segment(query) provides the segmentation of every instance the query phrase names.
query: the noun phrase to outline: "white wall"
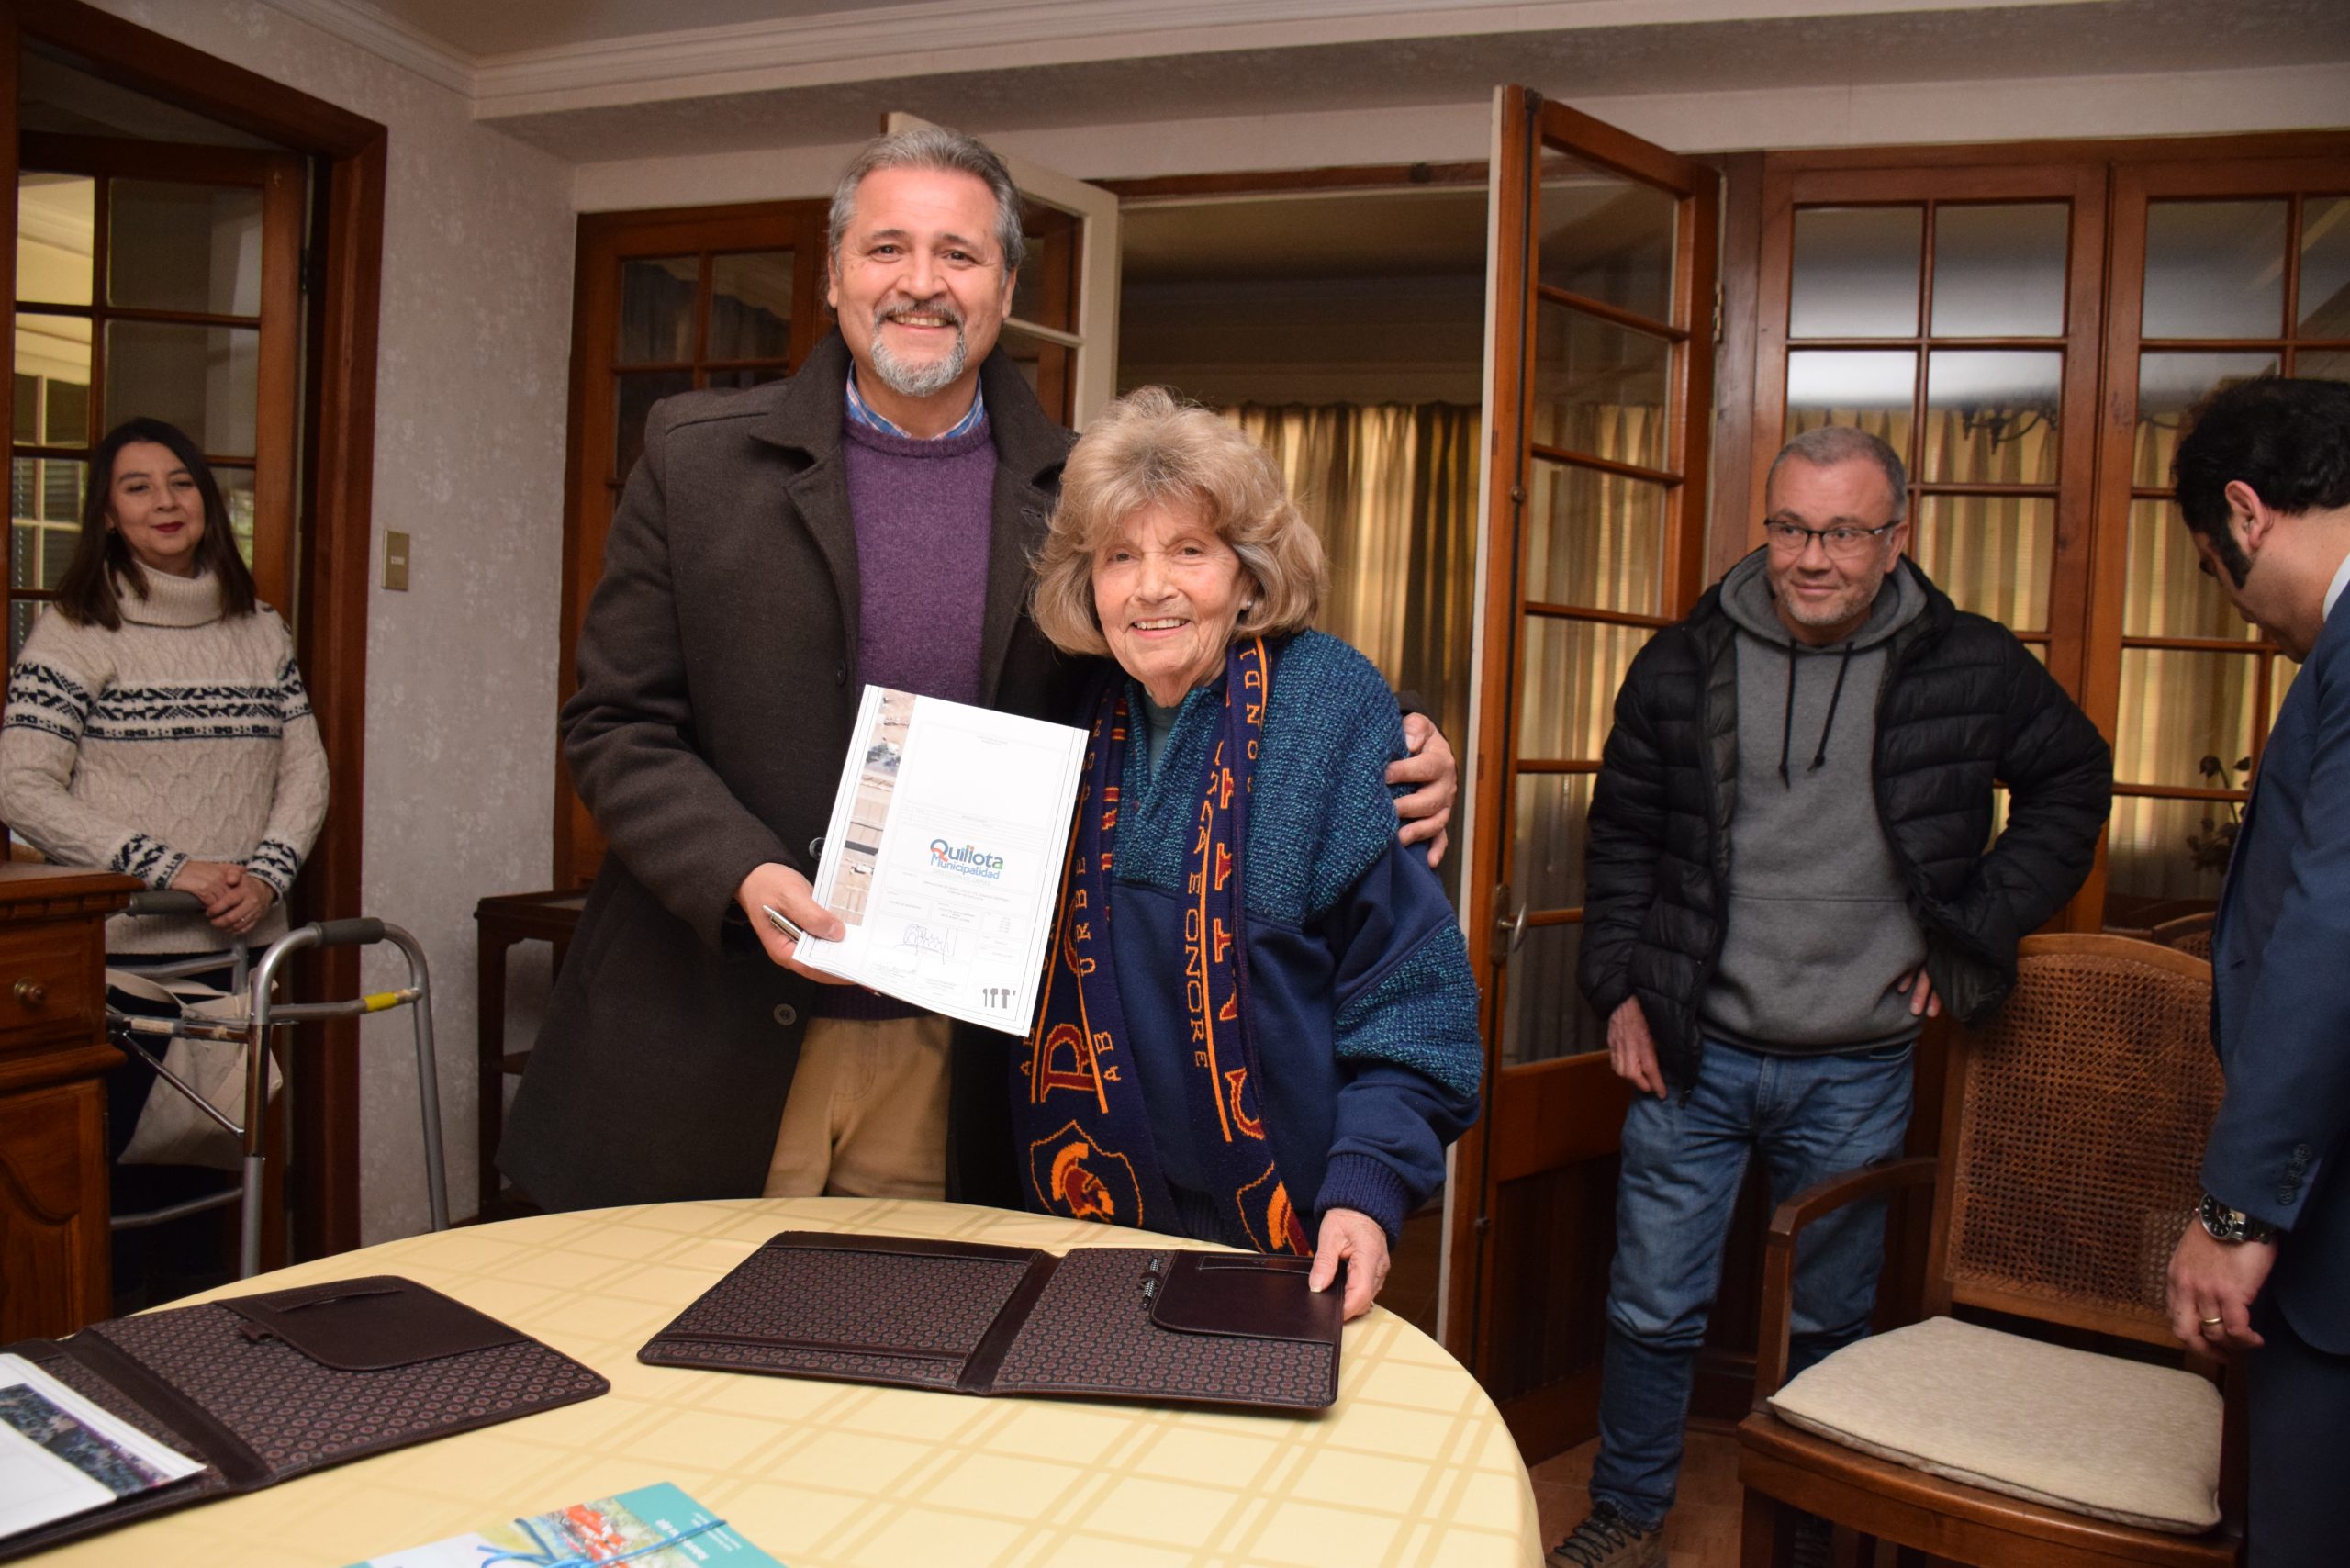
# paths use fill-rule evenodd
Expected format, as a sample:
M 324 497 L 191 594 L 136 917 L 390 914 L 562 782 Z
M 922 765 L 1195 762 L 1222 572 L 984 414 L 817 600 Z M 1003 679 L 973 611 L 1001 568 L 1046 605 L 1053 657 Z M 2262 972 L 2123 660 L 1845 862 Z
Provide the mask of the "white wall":
M 566 164 L 474 122 L 463 97 L 267 6 L 244 0 L 96 0 L 133 22 L 389 127 L 371 577 L 379 582 L 383 531 L 411 535 L 410 591 L 374 589 L 369 606 L 364 911 L 413 929 L 430 954 L 453 1194 L 460 1215 L 473 1208 L 474 902 L 484 895 L 543 888 L 549 870 L 573 220 Z M 425 1210 L 408 1013 L 390 1013 L 364 1025 L 362 1230 L 370 1242 L 423 1229 Z M 397 982 L 397 954 L 378 948 L 365 966 L 369 989 Z
M 2341 126 L 2350 122 L 2350 64 L 2173 74 L 1837 86 L 1604 98 L 1534 84 L 1583 110 L 1676 151 L 1703 151 L 1924 142 L 2003 141 L 2028 138 L 2208 134 Z M 1483 159 L 1490 151 L 1490 100 L 1361 112 L 1326 112 L 984 133 L 999 150 L 1083 177 L 1106 179 L 1250 170 Z M 824 196 L 853 148 L 843 145 L 583 164 L 576 169 L 573 201 L 582 212 Z

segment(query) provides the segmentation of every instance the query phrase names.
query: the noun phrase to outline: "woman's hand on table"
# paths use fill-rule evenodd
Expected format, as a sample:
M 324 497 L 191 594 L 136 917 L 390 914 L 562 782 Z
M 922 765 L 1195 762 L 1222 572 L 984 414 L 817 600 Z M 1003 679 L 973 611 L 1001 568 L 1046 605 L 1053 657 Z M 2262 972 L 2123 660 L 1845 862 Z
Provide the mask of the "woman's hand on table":
M 1448 741 L 1426 714 L 1407 714 L 1403 722 L 1408 756 L 1389 764 L 1385 778 L 1389 785 L 1411 785 L 1416 788 L 1395 801 L 1396 812 L 1404 823 L 1400 836 L 1404 845 L 1428 841 L 1427 862 L 1432 868 L 1439 864 L 1449 845 L 1448 824 L 1458 793 L 1457 759 Z
M 848 984 L 845 978 L 810 968 L 797 961 L 798 940 L 776 927 L 766 911 L 772 909 L 810 935 L 822 940 L 838 940 L 845 935 L 845 927 L 830 911 L 814 900 L 811 884 L 799 872 L 779 863 L 768 862 L 755 867 L 740 883 L 735 898 L 756 938 L 774 964 L 813 980 L 828 984 Z
M 1337 1207 L 1324 1214 L 1308 1287 L 1317 1292 L 1328 1289 L 1342 1260 L 1348 1264 L 1342 1317 L 1349 1321 L 1366 1313 L 1373 1304 L 1390 1271 L 1390 1253 L 1385 1233 L 1377 1222 L 1360 1211 Z

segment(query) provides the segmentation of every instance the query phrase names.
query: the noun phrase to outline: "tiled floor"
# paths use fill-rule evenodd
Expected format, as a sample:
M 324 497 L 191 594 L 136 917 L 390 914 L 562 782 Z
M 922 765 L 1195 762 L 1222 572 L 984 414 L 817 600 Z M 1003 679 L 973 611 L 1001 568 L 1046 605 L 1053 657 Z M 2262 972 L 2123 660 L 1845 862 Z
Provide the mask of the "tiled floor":
M 1696 1428 L 1688 1432 L 1677 1502 L 1667 1522 L 1665 1540 L 1670 1568 L 1734 1568 L 1739 1555 L 1740 1499 L 1737 1478 L 1737 1443 L 1728 1430 Z M 1554 1543 L 1586 1515 L 1590 1504 L 1585 1487 L 1597 1446 L 1596 1439 L 1530 1469 L 1544 1543 Z

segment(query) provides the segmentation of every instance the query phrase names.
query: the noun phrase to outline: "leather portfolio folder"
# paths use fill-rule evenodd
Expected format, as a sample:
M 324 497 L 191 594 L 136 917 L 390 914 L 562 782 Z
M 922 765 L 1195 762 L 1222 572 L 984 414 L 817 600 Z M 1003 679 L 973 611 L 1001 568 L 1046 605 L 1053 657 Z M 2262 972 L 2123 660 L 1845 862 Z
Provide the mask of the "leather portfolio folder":
M 1 1347 L 140 1431 L 206 1466 L 194 1475 L 0 1540 L 0 1561 L 218 1495 L 260 1489 L 308 1472 L 594 1397 L 610 1390 L 603 1376 L 528 1336 L 413 1281 L 376 1275 L 102 1320 L 62 1340 L 29 1340 Z
M 642 1348 L 639 1359 L 650 1364 L 898 1385 L 978 1395 L 1049 1395 L 1315 1410 L 1337 1399 L 1343 1282 L 1320 1294 L 1307 1290 L 1308 1259 L 1146 1248 L 1077 1249 L 1065 1255 L 988 1244 L 817 1232 L 785 1232 L 771 1238 Z

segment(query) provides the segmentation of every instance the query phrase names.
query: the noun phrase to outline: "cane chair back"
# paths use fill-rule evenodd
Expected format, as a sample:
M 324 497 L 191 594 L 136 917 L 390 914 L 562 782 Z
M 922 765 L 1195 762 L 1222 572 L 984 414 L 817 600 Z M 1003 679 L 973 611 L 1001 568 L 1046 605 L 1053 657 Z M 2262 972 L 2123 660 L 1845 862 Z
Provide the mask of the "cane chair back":
M 2027 937 L 2020 948 L 2016 991 L 1986 1026 L 1961 1034 L 1951 1051 L 1942 1145 L 1945 1178 L 1937 1185 L 1926 1311 L 1946 1315 L 1954 1304 L 1998 1310 L 2154 1344 L 2173 1347 L 2165 1304 L 2165 1268 L 2192 1208 L 2206 1131 L 2217 1112 L 2224 1085 L 2210 1039 L 2210 963 L 2171 947 L 2103 934 Z
M 2206 911 L 2165 922 L 2153 927 L 2150 935 L 2152 940 L 2207 960 L 2211 957 L 2212 930 L 2215 918 L 2213 912 Z

